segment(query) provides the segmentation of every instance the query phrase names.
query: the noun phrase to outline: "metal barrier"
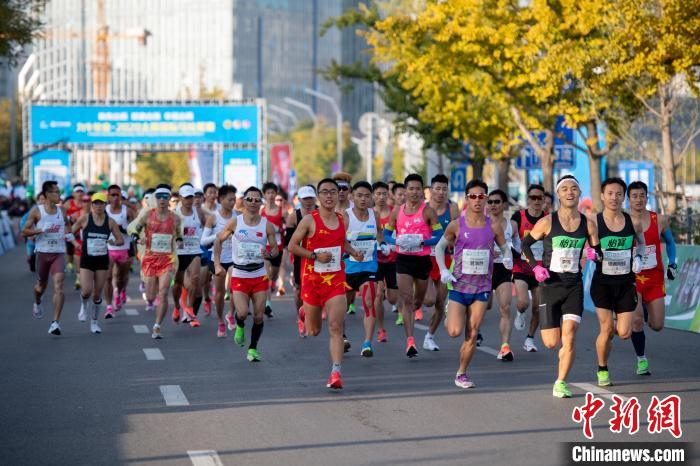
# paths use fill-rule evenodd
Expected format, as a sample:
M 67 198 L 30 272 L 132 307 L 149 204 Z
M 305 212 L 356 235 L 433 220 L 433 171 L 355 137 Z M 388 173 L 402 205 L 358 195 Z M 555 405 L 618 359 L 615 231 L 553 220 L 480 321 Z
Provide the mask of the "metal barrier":
M 12 223 L 9 216 L 7 211 L 0 211 L 0 256 L 16 246 L 16 239 L 12 227 Z

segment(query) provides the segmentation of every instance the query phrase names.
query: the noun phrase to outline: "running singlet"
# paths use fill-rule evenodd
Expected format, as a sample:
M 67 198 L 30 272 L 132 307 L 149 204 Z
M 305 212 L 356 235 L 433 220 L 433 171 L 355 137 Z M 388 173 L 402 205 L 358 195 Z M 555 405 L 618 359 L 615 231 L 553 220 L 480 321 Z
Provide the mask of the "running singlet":
M 108 255 L 108 246 L 107 242 L 111 234 L 109 227 L 109 217 L 105 216 L 103 223 L 101 226 L 95 224 L 92 213 L 88 214 L 88 222 L 86 227 L 82 230 L 83 246 L 83 253 L 90 257 L 99 257 Z
M 391 263 L 396 262 L 396 246 L 390 243 L 389 245 L 391 252 L 387 257 L 382 254 L 378 254 L 378 263 Z M 383 232 L 391 217 L 391 209 L 386 217 L 379 217 L 380 223 L 380 227 Z
M 216 234 L 220 233 L 225 227 L 228 222 L 233 218 L 233 213 L 230 218 L 226 218 L 221 215 L 220 209 L 217 209 L 214 214 L 215 216 L 216 222 L 212 232 Z M 230 264 L 232 261 L 232 253 L 231 242 L 227 241 L 221 243 L 221 255 L 220 262 L 223 264 Z M 213 252 L 213 246 L 209 249 Z
M 602 283 L 607 283 L 634 282 L 635 277 L 632 271 L 632 254 L 634 243 L 635 231 L 633 223 L 629 215 L 623 212 L 624 220 L 624 227 L 618 232 L 614 232 L 609 229 L 606 224 L 602 213 L 597 214 L 598 234 L 603 254 L 603 259 L 601 263 L 596 265 L 593 279 Z
M 457 281 L 453 283 L 448 283 L 448 289 L 468 294 L 475 294 L 492 291 L 493 251 L 494 237 L 490 219 L 486 218 L 485 227 L 475 228 L 467 226 L 464 214 L 459 216 L 460 227 L 455 243 L 454 261 L 452 267 L 452 272 Z
M 320 212 L 316 210 L 311 213 L 315 226 L 315 232 L 313 236 L 306 238 L 303 242 L 302 246 L 306 249 L 317 253 L 322 252 L 330 252 L 332 256 L 331 262 L 324 264 L 307 258 L 303 258 L 302 263 L 302 277 L 304 281 L 309 280 L 331 286 L 335 286 L 339 284 L 343 284 L 345 280 L 344 262 L 342 258 L 344 252 L 345 234 L 345 228 L 342 215 L 337 213 L 339 226 L 335 230 L 331 230 L 326 227 L 320 216 Z
M 283 213 L 281 208 L 278 208 L 278 214 L 273 216 L 266 213 L 265 205 L 263 206 L 260 214 L 273 224 L 275 233 L 275 238 L 277 242 L 278 246 L 281 252 L 284 245 L 282 240 L 283 220 Z
M 245 223 L 243 214 L 237 216 L 235 230 L 231 238 L 231 248 L 233 252 L 233 268 L 231 274 L 232 277 L 243 278 L 258 278 L 266 275 L 266 271 L 264 265 L 263 252 L 267 243 L 266 229 L 268 220 L 261 216 L 258 225 L 252 226 Z
M 146 228 L 146 255 L 167 255 L 171 256 L 173 253 L 173 243 L 175 231 L 175 214 L 168 212 L 166 220 L 159 220 L 156 209 L 152 209 L 148 216 Z
M 120 246 L 110 245 L 108 243 L 108 250 L 128 250 L 130 247 L 130 237 L 126 231 L 129 223 L 127 213 L 127 208 L 125 205 L 121 205 L 121 211 L 117 214 L 113 214 L 111 211 L 111 207 L 108 205 L 105 210 L 106 214 L 118 225 L 121 232 L 124 240 L 124 244 Z
M 431 238 L 431 228 L 423 218 L 423 211 L 426 205 L 422 202 L 416 213 L 410 215 L 405 213 L 405 204 L 400 207 L 396 222 L 396 227 L 397 239 L 402 236 L 412 236 L 420 238 L 421 241 Z M 397 253 L 406 255 L 429 256 L 431 250 L 429 246 L 419 246 L 406 251 L 397 245 Z
M 649 277 L 656 276 L 660 277 L 663 283 L 664 270 L 661 253 L 661 248 L 660 233 L 658 223 L 658 217 L 656 213 L 649 211 L 650 221 L 649 226 L 644 233 L 645 245 L 645 254 L 642 254 L 642 271 L 637 276 Z
M 513 248 L 514 240 L 512 224 L 510 220 L 506 220 L 506 226 L 504 229 L 504 234 L 506 242 L 506 247 Z M 503 263 L 503 259 L 501 251 L 499 246 L 494 242 L 494 263 Z M 516 237 L 518 244 L 519 246 L 519 238 Z
M 68 202 L 68 206 L 66 210 L 66 216 L 72 220 L 72 221 L 76 221 L 79 217 L 82 210 L 82 207 L 77 205 L 73 197 Z
M 182 218 L 183 224 L 183 248 L 177 250 L 177 255 L 199 255 L 201 252 L 200 245 L 200 241 L 202 233 L 202 224 L 196 209 L 192 207 L 192 214 L 188 216 L 184 215 L 179 206 L 176 211 Z
M 543 240 L 544 252 L 542 265 L 549 270 L 550 277 L 544 283 L 549 284 L 557 282 L 574 283 L 582 280 L 580 265 L 581 253 L 588 237 L 587 218 L 581 213 L 579 227 L 573 232 L 568 232 L 564 230 L 558 218 L 558 212 L 552 214 L 550 233 Z
M 545 215 L 544 214 L 538 218 L 531 217 L 527 212 L 526 208 L 512 215 L 511 220 L 515 220 L 517 225 L 519 225 L 518 235 L 520 240 L 524 239 L 534 227 L 537 221 Z M 520 259 L 514 258 L 514 262 L 513 273 L 534 274 L 524 255 L 521 255 Z M 537 241 L 530 247 L 538 264 L 542 264 L 543 256 L 543 241 Z
M 450 206 L 452 201 L 448 200 L 444 213 L 438 215 L 438 221 L 442 227 L 444 232 L 451 221 Z M 435 245 L 430 246 L 430 255 L 434 257 L 436 255 L 435 250 Z M 452 254 L 451 248 L 446 249 L 446 254 L 448 255 Z M 426 206 L 429 206 L 429 202 L 426 200 Z
M 45 231 L 37 236 L 36 243 L 36 252 L 47 253 L 66 253 L 65 228 L 65 222 L 61 208 L 55 205 L 56 211 L 54 214 L 48 214 L 43 205 L 37 205 L 40 214 L 40 218 L 36 225 L 36 228 Z
M 362 272 L 376 272 L 378 268 L 376 240 L 377 232 L 376 217 L 374 211 L 370 209 L 368 211 L 368 219 L 364 221 L 359 220 L 355 215 L 353 209 L 349 208 L 347 212 L 349 219 L 349 223 L 346 235 L 347 240 L 355 250 L 364 254 L 362 263 L 351 257 L 345 259 L 346 273 L 351 274 Z

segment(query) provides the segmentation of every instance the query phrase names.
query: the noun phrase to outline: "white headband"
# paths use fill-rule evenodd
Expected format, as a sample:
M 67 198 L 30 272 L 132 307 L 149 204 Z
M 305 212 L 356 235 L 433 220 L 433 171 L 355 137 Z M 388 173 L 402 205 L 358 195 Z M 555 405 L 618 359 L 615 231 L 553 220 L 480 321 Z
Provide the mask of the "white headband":
M 161 187 L 161 188 L 156 189 L 154 193 L 155 195 L 160 194 L 166 194 L 171 195 L 171 191 L 166 188 Z
M 573 181 L 577 186 L 580 190 L 580 186 L 578 182 L 575 178 L 571 177 L 567 177 L 560 180 L 557 184 L 555 190 L 555 192 L 558 191 L 559 187 L 566 181 Z

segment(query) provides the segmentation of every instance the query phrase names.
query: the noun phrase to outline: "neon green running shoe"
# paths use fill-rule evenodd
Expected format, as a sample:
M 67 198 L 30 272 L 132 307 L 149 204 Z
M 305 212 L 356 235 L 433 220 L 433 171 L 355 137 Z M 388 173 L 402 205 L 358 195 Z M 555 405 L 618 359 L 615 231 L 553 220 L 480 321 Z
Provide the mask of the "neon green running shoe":
M 256 349 L 249 348 L 247 352 L 247 360 L 250 362 L 260 362 L 261 360 L 260 355 Z
M 556 381 L 553 386 L 552 396 L 560 398 L 571 398 L 573 393 L 569 390 L 565 381 Z
M 402 313 L 399 313 L 396 319 L 395 324 L 395 325 L 400 326 L 402 326 L 404 323 Z
M 637 375 L 651 375 L 650 371 L 648 370 L 649 366 L 648 360 L 646 359 L 642 359 L 637 362 L 637 367 L 636 371 Z
M 347 314 L 352 315 L 356 313 L 356 311 L 354 303 L 353 303 L 349 305 L 347 312 Z
M 609 376 L 609 371 L 598 371 L 597 373 L 598 385 L 602 387 L 606 386 L 610 386 L 613 384 L 612 383 Z
M 236 325 L 234 337 L 234 342 L 240 346 L 244 346 L 246 342 L 245 335 L 245 329 L 241 327 L 237 326 Z

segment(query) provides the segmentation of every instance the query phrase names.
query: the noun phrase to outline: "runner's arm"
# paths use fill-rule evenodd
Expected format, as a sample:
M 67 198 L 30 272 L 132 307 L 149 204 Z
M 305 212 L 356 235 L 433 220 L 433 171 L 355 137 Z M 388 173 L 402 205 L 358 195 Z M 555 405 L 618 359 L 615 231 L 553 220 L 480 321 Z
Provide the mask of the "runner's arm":
M 551 228 L 551 216 L 545 216 L 540 219 L 529 233 L 522 239 L 522 251 L 525 256 L 528 263 L 533 268 L 538 265 L 531 248 L 534 243 L 544 238 Z
M 37 207 L 32 207 L 21 233 L 23 237 L 30 237 L 35 236 L 42 233 L 42 230 L 34 228 L 38 220 L 39 212 Z
M 458 218 L 460 214 L 458 205 L 455 203 L 451 202 L 450 204 L 449 202 L 450 216 L 450 220 L 454 220 Z
M 113 245 L 118 246 L 122 246 L 124 243 L 124 239 L 122 234 L 119 228 L 119 225 L 110 218 L 108 217 L 110 231 L 114 237 Z
M 216 238 L 216 234 L 213 231 L 214 223 L 216 218 L 212 215 L 207 218 L 207 219 L 203 233 L 200 239 L 200 245 L 203 247 L 210 247 L 214 242 Z
M 661 228 L 661 237 L 666 245 L 666 249 L 669 263 L 669 266 L 676 265 L 677 255 L 676 245 L 670 226 L 669 218 L 665 216 L 660 216 L 659 224 Z
M 386 244 L 383 231 L 379 228 L 377 228 L 377 242 L 379 245 Z M 380 225 L 380 217 L 378 213 L 372 209 L 369 211 L 374 214 L 375 218 L 375 225 Z
M 447 271 L 448 269 L 445 263 L 445 251 L 448 246 L 453 246 L 455 241 L 457 232 L 459 227 L 459 220 L 452 220 L 449 224 L 437 244 L 435 250 L 436 258 L 436 262 L 442 274 L 443 271 Z
M 151 209 L 142 209 L 138 216 L 130 223 L 127 228 L 127 233 L 133 236 L 134 235 L 139 236 L 141 232 L 145 226 L 148 213 Z
M 266 234 L 268 243 L 270 246 L 270 250 L 269 257 L 276 258 L 280 253 L 279 249 L 279 245 L 277 244 L 275 230 L 273 225 L 271 222 L 267 222 L 266 229 Z
M 518 233 L 518 223 L 511 219 L 510 221 L 513 234 L 511 238 L 512 242 L 512 248 L 518 256 L 522 253 L 521 241 L 520 237 Z
M 74 235 L 78 233 L 79 230 L 85 227 L 86 222 L 87 218 L 87 214 L 83 214 L 85 215 L 80 216 L 77 221 L 73 224 L 70 231 L 74 234 Z
M 395 207 L 392 212 L 389 220 L 385 226 L 383 232 L 385 240 L 388 244 L 396 245 L 396 239 L 394 235 L 395 230 L 395 226 L 399 207 Z
M 424 220 L 430 225 L 431 229 L 431 237 L 426 239 L 422 241 L 422 245 L 429 246 L 433 246 L 437 244 L 442 236 L 444 232 L 442 226 L 439 221 L 435 210 L 427 206 L 423 211 Z
M 310 233 L 310 228 L 313 223 L 312 216 L 305 216 L 297 226 L 296 230 L 292 236 L 288 245 L 289 252 L 298 257 L 304 257 L 309 258 L 313 252 L 302 247 L 301 244 L 302 240 Z

